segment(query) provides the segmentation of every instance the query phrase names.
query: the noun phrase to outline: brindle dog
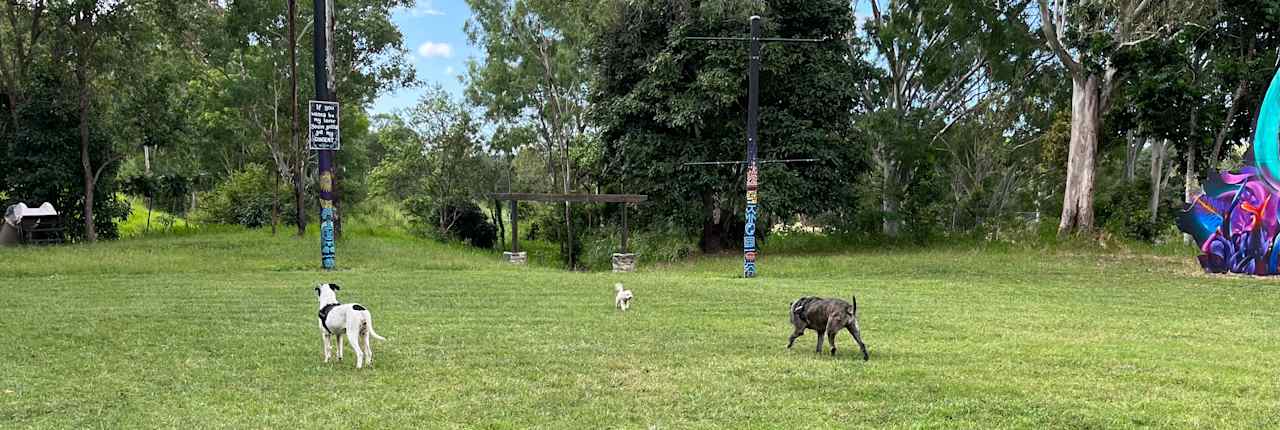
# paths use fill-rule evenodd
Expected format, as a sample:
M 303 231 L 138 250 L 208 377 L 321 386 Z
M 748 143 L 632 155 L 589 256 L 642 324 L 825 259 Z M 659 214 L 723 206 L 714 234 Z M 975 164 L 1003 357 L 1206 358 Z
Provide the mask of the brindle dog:
M 859 345 L 865 362 L 869 357 L 867 349 L 861 337 L 860 329 L 857 317 L 856 296 L 851 303 L 838 299 L 824 299 L 817 297 L 803 297 L 791 303 L 791 321 L 796 329 L 790 337 L 787 349 L 791 348 L 797 338 L 803 335 L 806 329 L 812 329 L 817 331 L 818 337 L 816 352 L 822 353 L 823 337 L 825 333 L 831 345 L 831 354 L 835 356 L 836 348 L 835 337 L 841 329 L 847 329 Z

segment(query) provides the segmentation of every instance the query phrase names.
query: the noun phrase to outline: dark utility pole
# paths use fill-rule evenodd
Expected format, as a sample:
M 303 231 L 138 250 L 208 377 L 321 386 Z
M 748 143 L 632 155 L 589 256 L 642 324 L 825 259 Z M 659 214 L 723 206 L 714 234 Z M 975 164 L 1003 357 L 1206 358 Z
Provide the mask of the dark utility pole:
M 333 8 L 333 0 L 314 0 L 314 37 L 315 101 L 336 102 L 335 94 L 336 86 L 333 71 L 332 33 L 334 29 Z M 335 187 L 334 178 L 335 169 L 334 162 L 335 151 L 331 149 L 319 149 L 318 154 L 318 173 L 320 208 L 322 267 L 327 270 L 331 270 L 335 267 L 336 249 L 334 238 L 335 207 L 334 202 Z
M 757 139 L 759 112 L 758 102 L 759 80 L 759 72 L 761 60 L 760 21 L 760 16 L 751 16 L 750 21 L 750 28 L 751 38 L 750 42 L 748 102 L 746 176 L 746 206 L 743 249 L 744 255 L 744 277 L 750 278 L 756 276 L 756 260 L 757 256 L 756 239 L 756 222 L 758 215 L 758 190 Z
M 757 160 L 759 109 L 758 103 L 759 93 L 759 72 L 761 64 L 761 42 L 823 42 L 827 39 L 807 39 L 761 38 L 761 18 L 753 15 L 750 19 L 750 38 L 732 37 L 692 37 L 686 38 L 692 40 L 727 41 L 749 41 L 747 136 L 747 148 L 746 161 L 722 162 L 705 162 L 685 163 L 685 165 L 703 165 L 746 164 L 746 219 L 743 244 L 744 260 L 743 273 L 745 278 L 756 277 L 758 252 L 756 240 L 756 222 L 760 212 L 758 197 L 759 174 L 758 165 L 765 163 L 809 162 L 818 160 L 813 159 Z

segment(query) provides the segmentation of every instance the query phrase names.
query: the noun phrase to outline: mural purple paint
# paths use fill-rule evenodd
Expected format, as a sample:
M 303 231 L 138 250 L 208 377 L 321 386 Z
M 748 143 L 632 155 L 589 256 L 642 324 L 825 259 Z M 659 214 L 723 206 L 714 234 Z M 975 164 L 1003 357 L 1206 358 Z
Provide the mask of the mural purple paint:
M 1276 237 L 1280 232 L 1280 223 L 1277 219 L 1277 207 L 1280 203 L 1280 116 L 1280 72 L 1273 79 L 1262 104 L 1253 144 L 1244 157 L 1245 165 L 1237 171 L 1223 172 L 1207 180 L 1203 190 L 1177 219 L 1179 229 L 1193 237 L 1201 252 L 1198 260 L 1206 272 L 1215 273 L 1229 272 L 1256 275 L 1279 275 L 1280 244 Z

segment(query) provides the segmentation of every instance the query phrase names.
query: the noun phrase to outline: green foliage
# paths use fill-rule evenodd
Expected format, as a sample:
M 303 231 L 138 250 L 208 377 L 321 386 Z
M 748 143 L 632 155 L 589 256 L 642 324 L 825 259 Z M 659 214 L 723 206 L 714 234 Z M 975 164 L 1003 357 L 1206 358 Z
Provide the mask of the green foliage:
M 274 197 L 272 190 L 274 183 L 265 166 L 250 163 L 245 169 L 234 173 L 225 181 L 219 184 L 213 191 L 203 194 L 200 199 L 201 203 L 194 215 L 194 220 L 203 223 L 230 224 L 253 228 L 271 225 Z M 292 201 L 286 198 L 280 198 L 280 214 L 292 213 Z M 282 186 L 276 193 L 282 196 L 289 196 L 289 189 Z M 281 217 L 286 224 L 291 224 L 293 220 L 286 216 Z
M 497 228 L 489 219 L 485 212 L 473 203 L 467 203 L 460 206 L 439 207 L 435 210 L 456 214 L 454 223 L 446 229 L 452 237 L 469 245 L 480 248 L 491 249 L 497 240 Z M 438 218 L 440 214 L 433 214 Z
M 692 36 L 742 36 L 750 15 L 763 15 L 765 37 L 825 38 L 839 41 L 852 26 L 849 2 L 831 1 L 791 2 L 693 2 L 652 0 L 615 5 L 594 33 L 592 58 L 595 68 L 591 97 L 604 146 L 604 190 L 648 194 L 652 203 L 637 211 L 637 224 L 675 224 L 692 232 L 701 228 L 702 248 L 715 251 L 741 242 L 741 214 L 745 206 L 742 169 L 733 167 L 681 166 L 686 162 L 742 160 L 744 151 L 747 51 L 743 44 L 685 40 Z M 865 169 L 864 153 L 849 117 L 857 108 L 855 92 L 864 72 L 851 65 L 849 46 L 839 43 L 792 45 L 769 44 L 763 51 L 760 96 L 761 113 L 759 159 L 818 158 L 818 162 L 799 165 L 765 165 L 760 172 L 760 198 L 765 218 L 819 213 L 854 198 L 850 174 Z
M 165 234 L 178 235 L 192 235 L 202 231 L 201 227 L 169 212 L 155 209 L 149 211 L 142 198 L 127 199 L 130 209 L 130 213 L 127 219 L 117 223 L 120 238 L 137 238 L 149 235 Z M 149 222 L 147 216 L 151 217 Z
M 484 153 L 475 125 L 465 107 L 453 101 L 438 87 L 426 93 L 410 114 L 409 119 L 388 122 L 378 130 L 376 139 L 386 151 L 382 161 L 371 173 L 370 184 L 376 194 L 404 202 L 405 209 L 424 233 L 455 238 L 461 233 L 456 230 L 462 218 L 475 216 L 467 212 L 490 190 L 496 174 L 494 162 Z M 480 246 L 485 242 L 484 233 L 472 227 L 479 222 L 471 218 L 465 238 Z M 405 124 L 414 124 L 416 128 L 411 128 Z M 493 239 L 487 239 L 490 247 Z
M 631 231 L 629 239 L 629 252 L 636 254 L 639 267 L 651 267 L 658 264 L 668 264 L 677 263 L 699 254 L 697 238 L 692 236 L 683 228 L 676 226 L 668 226 L 636 231 Z M 580 246 L 582 247 L 579 263 L 583 269 L 594 271 L 609 271 L 612 267 L 612 254 L 621 252 L 621 227 L 610 226 L 585 231 Z
M 14 132 L 12 150 L 0 154 L 0 191 L 8 197 L 2 203 L 4 207 L 21 202 L 33 207 L 48 201 L 61 213 L 68 236 L 73 240 L 84 239 L 84 172 L 80 157 L 79 112 L 65 97 L 66 82 L 59 81 L 56 74 L 43 69 L 40 76 L 24 88 L 28 99 L 17 112 L 18 124 L 12 128 Z M 102 179 L 94 189 L 95 211 L 94 223 L 99 237 L 105 239 L 115 238 L 118 234 L 115 222 L 129 216 L 128 204 L 116 197 L 116 185 L 112 178 L 118 165 L 110 164 L 103 169 Z M 107 133 L 94 133 L 90 135 L 89 155 L 96 165 L 109 159 L 113 153 L 112 143 Z M 106 120 L 99 109 L 89 119 L 93 130 L 106 130 Z
M 1100 193 L 1097 202 L 1097 219 L 1099 224 L 1105 231 L 1122 238 L 1152 243 L 1173 224 L 1175 216 L 1175 208 L 1179 206 L 1177 202 L 1163 199 L 1158 215 L 1153 222 L 1149 208 L 1151 180 L 1146 177 L 1142 177 L 1128 184 L 1118 184 Z

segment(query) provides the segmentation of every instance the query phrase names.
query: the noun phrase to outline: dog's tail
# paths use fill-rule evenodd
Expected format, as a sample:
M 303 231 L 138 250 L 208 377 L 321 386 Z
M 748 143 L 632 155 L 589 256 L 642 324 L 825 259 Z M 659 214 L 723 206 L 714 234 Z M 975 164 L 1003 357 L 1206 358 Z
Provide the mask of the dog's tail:
M 622 292 L 624 288 L 623 284 L 621 283 L 615 283 L 615 291 L 618 292 Z
M 369 333 L 372 337 L 381 341 L 386 341 L 387 339 L 377 334 L 374 330 L 370 312 L 369 314 L 367 311 L 365 314 L 365 322 L 369 331 Z
M 852 315 L 855 316 L 857 315 L 858 309 L 857 305 L 856 296 L 851 294 Z

